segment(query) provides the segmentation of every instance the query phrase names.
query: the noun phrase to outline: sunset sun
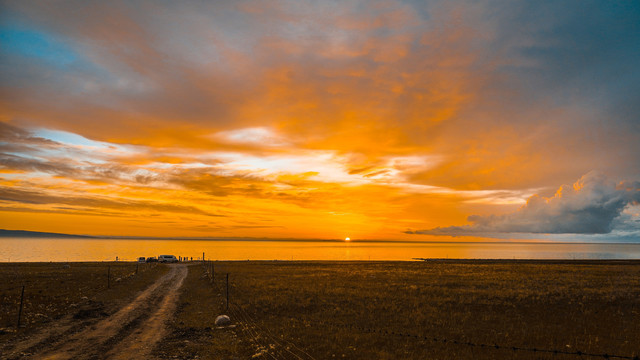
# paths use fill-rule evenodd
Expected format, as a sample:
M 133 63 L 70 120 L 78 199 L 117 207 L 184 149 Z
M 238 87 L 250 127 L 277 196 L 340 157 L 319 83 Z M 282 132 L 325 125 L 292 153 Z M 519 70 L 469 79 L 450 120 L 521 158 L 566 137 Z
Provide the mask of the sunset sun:
M 566 2 L 530 2 L 538 11 L 505 0 L 503 9 L 492 1 L 453 5 L 446 1 L 386 1 L 370 6 L 367 1 L 274 2 L 279 6 L 268 6 L 261 2 L 143 2 L 84 2 L 79 18 L 72 2 L 7 1 L 2 2 L 0 61 L 0 229 L 97 236 L 206 238 L 335 239 L 335 232 L 357 231 L 357 241 L 345 236 L 343 242 L 387 241 L 468 241 L 519 240 L 607 242 L 640 242 L 640 115 L 638 51 L 640 6 L 633 2 L 597 2 L 577 14 Z
M 640 1 L 473 0 L 209 1 L 96 0 L 74 1 L 0 0 L 0 341 L 1 358 L 187 358 L 408 359 L 605 358 L 640 359 L 640 281 Z

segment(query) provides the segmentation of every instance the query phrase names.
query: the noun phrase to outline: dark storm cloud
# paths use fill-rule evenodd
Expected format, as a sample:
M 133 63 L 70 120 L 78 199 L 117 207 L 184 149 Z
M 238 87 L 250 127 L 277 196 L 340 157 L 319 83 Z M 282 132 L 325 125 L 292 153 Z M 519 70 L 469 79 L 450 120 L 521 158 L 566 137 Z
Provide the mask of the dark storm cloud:
M 612 186 L 588 179 L 594 191 L 577 192 L 576 197 L 594 200 L 582 208 L 563 196 L 548 203 L 537 198 L 515 215 L 469 217 L 468 226 L 452 227 L 462 215 L 506 212 L 504 207 L 523 200 L 522 194 L 549 191 L 594 169 L 615 179 L 640 179 L 640 6 L 639 2 L 568 1 L 383 1 L 373 5 L 368 1 L 180 1 L 64 1 L 0 0 L 0 178 L 5 196 L 41 211 L 52 200 L 71 207 L 85 206 L 124 210 L 129 195 L 158 200 L 227 214 L 227 205 L 218 208 L 215 202 L 233 199 L 239 204 L 258 204 L 274 220 L 290 223 L 280 208 L 297 204 L 296 210 L 314 206 L 318 211 L 292 228 L 348 207 L 349 216 L 331 216 L 330 223 L 366 228 L 374 236 L 393 236 L 410 225 L 423 223 L 428 234 L 479 234 L 483 231 L 554 233 L 599 233 L 636 227 L 638 217 L 628 210 L 633 202 L 623 191 L 604 191 L 601 200 L 594 196 Z M 428 159 L 409 169 L 388 165 L 398 158 Z M 331 154 L 319 171 L 309 150 Z M 391 207 L 379 200 L 397 191 L 406 194 Z M 291 182 L 281 175 L 296 176 L 313 170 L 319 176 Z M 232 152 L 234 160 L 213 162 L 222 152 Z M 249 206 L 241 206 L 238 218 L 252 217 Z M 429 191 L 444 190 L 447 195 L 431 201 Z M 34 136 L 63 131 L 50 141 Z M 67 135 L 81 135 L 78 143 L 64 142 Z M 490 194 L 518 194 L 512 198 L 486 197 Z M 27 192 L 10 194 L 11 186 Z M 101 204 L 93 198 L 104 191 Z M 132 209 L 147 209 L 144 201 Z M 55 190 L 56 199 L 46 199 Z
M 515 212 L 511 214 L 482 216 L 474 215 L 468 217 L 470 225 L 442 227 L 425 230 L 407 232 L 417 234 L 460 236 L 467 235 L 488 235 L 498 233 L 575 234 L 606 234 L 614 230 L 640 230 L 640 226 L 633 226 L 632 222 L 639 223 L 626 215 L 622 216 L 623 210 L 630 205 L 637 205 L 640 200 L 640 182 L 622 182 L 617 184 L 601 174 L 593 172 L 585 175 L 572 186 L 568 185 L 562 186 L 553 197 L 545 198 L 535 195 L 530 198 L 525 205 Z
M 473 102 L 458 120 L 443 125 L 439 131 L 450 134 L 442 137 L 443 143 L 437 147 L 454 154 L 438 167 L 414 179 L 421 182 L 459 188 L 539 187 L 568 182 L 593 169 L 621 178 L 640 178 L 640 167 L 628 165 L 640 163 L 640 69 L 640 6 L 637 2 L 559 1 L 529 1 L 521 2 L 488 1 L 478 3 L 476 24 L 468 24 L 481 31 L 478 38 L 483 39 L 476 64 L 493 64 L 477 70 L 485 73 L 489 80 L 481 85 L 477 102 Z
M 588 126 L 590 131 L 587 135 L 594 146 L 602 146 L 608 133 L 616 130 L 631 131 L 637 136 L 640 129 L 640 70 L 637 65 L 640 60 L 640 4 L 636 2 L 564 1 L 535 1 L 513 6 L 520 11 L 514 12 L 513 22 L 503 22 L 496 44 L 512 44 L 507 56 L 526 61 L 527 66 L 505 67 L 505 71 L 513 73 L 520 89 L 529 88 L 530 99 L 543 96 L 552 96 L 558 105 L 576 104 L 599 111 L 593 118 L 569 119 L 567 126 Z M 625 144 L 638 154 L 640 142 L 624 138 Z

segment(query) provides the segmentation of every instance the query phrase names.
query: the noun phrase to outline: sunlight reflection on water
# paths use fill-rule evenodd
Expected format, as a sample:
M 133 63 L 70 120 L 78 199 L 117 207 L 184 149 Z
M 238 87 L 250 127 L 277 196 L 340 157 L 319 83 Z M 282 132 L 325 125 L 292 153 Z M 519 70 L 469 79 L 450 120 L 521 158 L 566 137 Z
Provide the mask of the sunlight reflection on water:
M 15 261 L 113 261 L 117 257 L 121 260 L 134 260 L 140 256 L 157 256 L 161 254 L 171 254 L 199 260 L 205 252 L 205 258 L 213 260 L 410 260 L 414 258 L 499 259 L 640 259 L 640 244 L 544 243 L 450 243 L 374 241 L 370 242 L 354 241 L 349 242 L 329 241 L 281 241 L 259 240 L 156 240 L 124 239 L 79 239 L 5 238 L 0 240 L 0 262 Z

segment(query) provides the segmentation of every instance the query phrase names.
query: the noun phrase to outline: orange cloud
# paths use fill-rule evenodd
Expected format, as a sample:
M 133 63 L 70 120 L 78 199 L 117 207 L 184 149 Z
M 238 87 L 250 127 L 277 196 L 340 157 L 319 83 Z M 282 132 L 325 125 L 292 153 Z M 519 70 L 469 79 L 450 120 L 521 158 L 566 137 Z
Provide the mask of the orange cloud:
M 637 177 L 638 137 L 632 91 L 617 91 L 627 83 L 610 75 L 626 66 L 611 68 L 575 45 L 585 33 L 577 20 L 565 29 L 554 22 L 559 16 L 523 19 L 519 5 L 476 3 L 471 4 L 382 2 L 301 3 L 273 2 L 159 4 L 143 1 L 135 5 L 117 2 L 86 2 L 72 12 L 66 4 L 7 3 L 8 24 L 25 27 L 55 49 L 50 56 L 35 56 L 33 42 L 3 53 L 3 80 L 0 86 L 0 171 L 4 196 L 0 201 L 4 228 L 49 214 L 39 230 L 68 232 L 74 218 L 88 220 L 100 234 L 117 227 L 119 233 L 197 235 L 212 233 L 246 236 L 329 237 L 405 237 L 405 229 L 454 225 L 470 214 L 508 213 L 535 192 L 545 192 L 594 168 L 623 177 Z M 568 79 L 566 63 L 582 64 L 581 76 Z M 613 28 L 605 38 L 636 45 Z M 559 36 L 547 40 L 548 29 L 556 29 Z M 70 63 L 54 63 L 61 53 Z M 598 97 L 584 89 L 600 88 Z M 573 52 L 591 60 L 583 62 Z

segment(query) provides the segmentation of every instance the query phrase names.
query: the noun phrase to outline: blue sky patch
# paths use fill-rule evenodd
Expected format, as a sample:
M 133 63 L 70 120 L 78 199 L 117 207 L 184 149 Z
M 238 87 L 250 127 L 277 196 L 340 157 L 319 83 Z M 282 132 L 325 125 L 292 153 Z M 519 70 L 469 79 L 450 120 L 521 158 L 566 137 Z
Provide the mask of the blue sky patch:
M 66 43 L 45 32 L 38 31 L 11 24 L 2 24 L 0 27 L 0 48 L 3 54 L 14 54 L 26 57 L 39 59 L 53 65 L 63 67 L 70 65 L 76 62 L 79 58 L 78 54 Z

